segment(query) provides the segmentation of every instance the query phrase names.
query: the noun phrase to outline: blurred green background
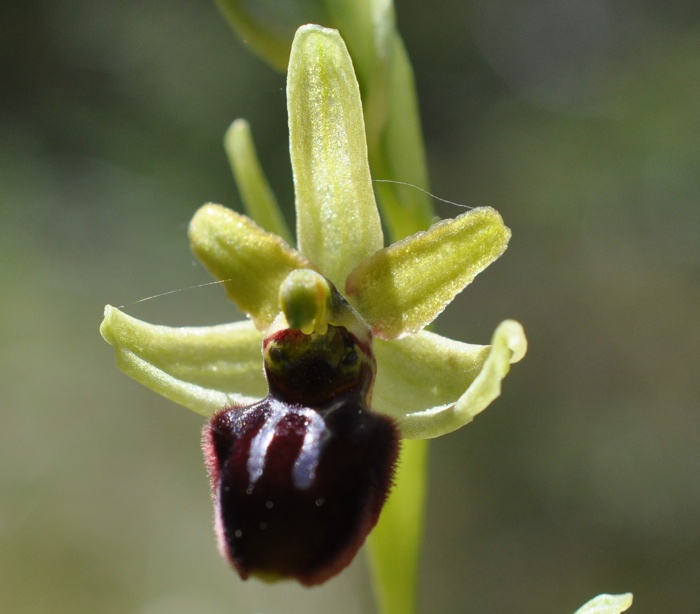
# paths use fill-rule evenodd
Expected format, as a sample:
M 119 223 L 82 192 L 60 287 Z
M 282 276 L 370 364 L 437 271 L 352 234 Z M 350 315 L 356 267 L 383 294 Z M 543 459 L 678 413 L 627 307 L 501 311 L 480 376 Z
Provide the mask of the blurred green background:
M 484 344 L 499 321 L 511 316 L 525 323 L 531 351 L 506 380 L 502 397 L 469 427 L 433 443 L 427 529 L 420 590 L 422 613 L 568 613 L 599 592 L 635 592 L 634 613 L 700 611 L 700 381 L 698 370 L 700 283 L 700 4 L 691 0 L 659 1 L 604 0 L 444 1 L 397 0 L 399 26 L 415 65 L 434 193 L 468 205 L 495 205 L 514 232 L 509 250 L 438 319 L 440 333 Z M 104 303 L 120 304 L 210 280 L 188 251 L 185 227 L 197 206 L 209 200 L 240 207 L 221 144 L 224 131 L 236 116 L 250 120 L 264 165 L 291 220 L 292 190 L 287 148 L 284 81 L 242 46 L 210 1 L 31 1 L 2 3 L 0 130 L 0 611 L 6 612 L 206 613 L 372 612 L 365 560 L 318 590 L 241 581 L 221 562 L 214 545 L 208 487 L 199 449 L 201 419 L 149 392 L 115 370 L 112 351 L 97 334 Z M 238 317 L 217 286 L 184 291 L 125 308 L 139 318 L 173 325 L 218 323 Z M 454 216 L 460 209 L 439 204 L 441 216 Z

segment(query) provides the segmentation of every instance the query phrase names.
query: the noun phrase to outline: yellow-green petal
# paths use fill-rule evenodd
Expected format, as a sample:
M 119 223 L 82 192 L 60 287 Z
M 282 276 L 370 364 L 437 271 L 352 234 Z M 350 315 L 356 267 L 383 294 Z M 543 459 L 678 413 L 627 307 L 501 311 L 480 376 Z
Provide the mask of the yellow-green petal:
M 212 275 L 223 282 L 229 297 L 238 307 L 252 318 L 259 330 L 265 330 L 279 313 L 278 295 L 280 284 L 292 270 L 299 268 L 315 268 L 305 258 L 276 235 L 265 231 L 247 217 L 219 205 L 209 204 L 199 209 L 190 223 L 189 234 L 191 249 Z
M 199 414 L 206 416 L 226 406 L 249 404 L 267 395 L 267 386 L 262 367 L 262 334 L 248 321 L 209 327 L 187 327 L 177 328 L 148 324 L 125 314 L 116 308 L 107 305 L 100 331 L 104 339 L 114 348 L 117 364 L 126 374 L 163 396 Z
M 285 221 L 274 194 L 261 168 L 255 148 L 248 122 L 243 119 L 236 119 L 225 133 L 224 144 L 240 195 L 247 213 L 251 218 L 266 231 L 277 234 L 288 243 L 292 245 L 293 239 Z
M 490 351 L 489 346 L 468 344 L 453 340 L 428 331 L 421 332 L 398 340 L 386 341 L 375 338 L 373 347 L 378 366 L 378 371 L 373 393 L 372 404 L 375 409 L 396 417 L 402 417 L 409 412 L 423 411 L 433 407 L 454 404 L 477 376 Z
M 370 176 L 360 95 L 351 60 L 344 43 L 337 31 L 310 25 L 299 29 L 295 37 L 290 58 L 287 86 L 291 157 L 296 195 L 298 247 L 302 254 L 315 263 L 321 273 L 339 287 L 343 287 L 347 275 L 362 259 L 383 247 L 383 236 Z
M 345 285 L 346 295 L 370 325 L 374 334 L 382 339 L 393 339 L 419 331 L 431 322 L 460 291 L 473 280 L 475 276 L 501 255 L 506 248 L 511 234 L 497 211 L 489 207 L 473 209 L 453 219 L 437 222 L 426 231 L 417 233 L 375 253 L 352 271 Z
M 627 610 L 631 607 L 633 600 L 633 595 L 629 593 L 617 595 L 601 594 L 585 604 L 574 613 L 577 614 L 619 614 Z
M 437 437 L 455 430 L 468 423 L 500 394 L 502 380 L 508 372 L 511 364 L 521 360 L 527 350 L 527 342 L 521 324 L 508 319 L 497 327 L 490 346 L 472 345 L 457 342 L 426 331 L 400 340 L 390 341 L 375 340 L 374 347 L 378 368 L 371 405 L 377 410 L 392 416 L 398 421 L 403 437 L 410 439 L 423 439 Z

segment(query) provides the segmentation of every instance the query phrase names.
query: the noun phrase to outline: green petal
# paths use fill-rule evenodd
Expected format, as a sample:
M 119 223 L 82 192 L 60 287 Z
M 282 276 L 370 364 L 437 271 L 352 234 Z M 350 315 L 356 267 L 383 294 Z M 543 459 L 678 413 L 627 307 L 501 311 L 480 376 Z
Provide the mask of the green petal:
M 480 272 L 504 252 L 511 234 L 498 212 L 488 206 L 465 213 L 454 219 L 438 222 L 426 231 L 417 233 L 374 254 L 359 265 L 348 277 L 345 288 L 347 296 L 371 326 L 374 334 L 382 339 L 394 339 L 420 330 L 432 321 L 459 292 Z
M 617 595 L 601 594 L 588 602 L 576 611 L 575 614 L 619 614 L 631 607 L 633 600 L 633 596 L 630 592 L 625 594 Z
M 224 144 L 240 195 L 248 215 L 265 230 L 278 235 L 288 243 L 292 243 L 293 239 L 285 221 L 274 194 L 263 172 L 258 159 L 248 122 L 242 119 L 236 119 L 227 130 L 224 140 Z
M 383 236 L 371 182 L 359 89 L 348 52 L 337 31 L 314 26 L 304 26 L 298 30 L 292 47 L 287 84 L 291 160 L 293 168 L 297 211 L 297 236 L 299 250 L 317 265 L 322 274 L 342 289 L 348 273 L 363 259 L 383 247 Z
M 267 387 L 262 368 L 262 334 L 248 321 L 209 327 L 174 328 L 149 324 L 129 316 L 114 307 L 107 306 L 100 331 L 104 339 L 114 348 L 117 364 L 126 374 L 165 397 L 199 414 L 206 416 L 226 406 L 249 404 L 267 395 Z
M 373 347 L 378 366 L 378 371 L 372 398 L 372 406 L 379 411 L 402 418 L 406 413 L 426 410 L 433 407 L 454 404 L 474 380 L 480 371 L 490 351 L 489 345 L 472 345 L 452 340 L 428 331 L 422 331 L 414 335 L 398 340 L 391 341 L 375 340 Z
M 190 223 L 189 234 L 191 249 L 213 276 L 223 281 L 229 298 L 243 311 L 251 316 L 259 330 L 265 330 L 279 313 L 278 295 L 280 284 L 292 270 L 299 268 L 314 268 L 301 254 L 289 246 L 279 236 L 265 231 L 248 218 L 220 205 L 209 204 L 200 208 Z
M 470 345 L 447 339 L 436 334 L 423 331 L 413 336 L 394 341 L 375 340 L 374 347 L 378 368 L 371 404 L 376 410 L 393 416 L 399 423 L 404 438 L 421 439 L 437 437 L 455 430 L 468 423 L 500 394 L 502 380 L 509 371 L 510 364 L 519 361 L 525 355 L 527 344 L 522 325 L 508 319 L 497 327 L 490 346 Z

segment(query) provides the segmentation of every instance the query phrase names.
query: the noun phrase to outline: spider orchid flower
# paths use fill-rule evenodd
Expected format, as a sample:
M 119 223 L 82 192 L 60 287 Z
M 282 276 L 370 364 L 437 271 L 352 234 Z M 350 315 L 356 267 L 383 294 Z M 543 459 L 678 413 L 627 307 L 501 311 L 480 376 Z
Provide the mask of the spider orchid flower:
M 500 394 L 501 380 L 527 350 L 522 326 L 507 319 L 496 328 L 490 345 L 468 345 L 424 330 L 456 295 L 505 250 L 511 233 L 495 210 L 487 207 L 474 209 L 386 247 L 370 176 L 360 95 L 350 57 L 337 31 L 307 25 L 298 30 L 291 51 L 287 87 L 291 155 L 296 198 L 297 248 L 290 246 L 280 217 L 261 182 L 244 123 L 235 122 L 229 135 L 241 156 L 236 166 L 239 185 L 259 206 L 252 219 L 219 205 L 207 204 L 196 213 L 188 229 L 192 250 L 250 320 L 210 327 L 173 328 L 143 323 L 108 305 L 100 332 L 114 349 L 118 366 L 126 373 L 162 395 L 208 418 L 202 439 L 215 503 L 215 522 L 220 549 L 244 579 L 251 575 L 266 579 L 293 578 L 306 585 L 320 584 L 346 567 L 376 523 L 391 486 L 401 438 L 424 439 L 444 435 L 468 423 Z

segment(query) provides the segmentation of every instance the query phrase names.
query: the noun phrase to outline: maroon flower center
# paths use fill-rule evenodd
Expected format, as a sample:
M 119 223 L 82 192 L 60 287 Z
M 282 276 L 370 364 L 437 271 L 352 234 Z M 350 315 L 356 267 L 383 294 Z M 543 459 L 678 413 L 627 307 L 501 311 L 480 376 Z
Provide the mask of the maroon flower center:
M 220 548 L 244 579 L 253 574 L 267 579 L 294 578 L 306 585 L 319 584 L 342 570 L 350 562 L 376 522 L 390 487 L 398 451 L 398 433 L 392 419 L 373 412 L 367 404 L 374 377 L 374 359 L 371 352 L 342 327 L 329 327 L 327 335 L 306 334 L 290 329 L 279 331 L 264 340 L 265 369 L 269 384 L 269 396 L 250 407 L 226 409 L 214 415 L 204 431 L 204 447 L 211 478 Z

